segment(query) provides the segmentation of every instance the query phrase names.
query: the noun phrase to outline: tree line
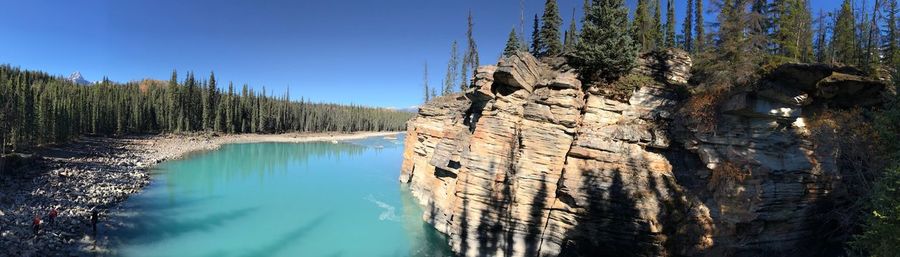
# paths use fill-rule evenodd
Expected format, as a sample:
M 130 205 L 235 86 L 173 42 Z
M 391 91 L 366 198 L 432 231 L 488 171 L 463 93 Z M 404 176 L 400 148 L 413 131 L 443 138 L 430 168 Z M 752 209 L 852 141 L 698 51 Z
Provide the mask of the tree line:
M 107 79 L 84 87 L 43 72 L 25 70 L 7 65 L 0 65 L 0 143 L 4 152 L 25 150 L 37 145 L 59 143 L 84 135 L 121 135 L 135 133 L 211 132 L 228 133 L 340 132 L 369 131 L 393 131 L 405 129 L 405 123 L 414 114 L 389 109 L 310 102 L 302 99 L 298 101 L 291 100 L 289 91 L 279 96 L 272 95 L 263 88 L 260 93 L 245 84 L 238 90 L 230 82 L 225 90 L 218 86 L 214 73 L 210 73 L 208 80 L 198 80 L 192 72 L 187 73 L 183 81 L 179 81 L 177 72 L 173 71 L 169 81 L 146 80 L 118 84 Z
M 451 44 L 451 50 L 450 57 L 442 84 L 440 88 L 431 86 L 428 83 L 427 61 L 424 66 L 424 101 L 427 102 L 436 97 L 453 93 L 458 91 L 461 92 L 466 90 L 471 86 L 473 77 L 478 66 L 480 66 L 480 59 L 473 33 L 474 24 L 471 10 L 469 11 L 467 20 L 466 43 L 466 49 L 462 56 L 459 55 L 459 43 L 454 40 Z
M 562 21 L 556 0 L 545 0 L 543 15 L 535 15 L 530 44 L 513 29 L 503 50 L 503 55 L 508 56 L 517 51 L 526 51 L 537 57 L 568 57 L 570 61 L 578 61 L 589 55 L 600 54 L 611 60 L 620 57 L 628 59 L 637 58 L 634 51 L 600 52 L 601 45 L 583 40 L 597 29 L 613 37 L 630 36 L 630 43 L 624 47 L 636 47 L 638 53 L 668 48 L 680 48 L 692 54 L 697 64 L 696 70 L 700 77 L 721 84 L 717 77 L 731 78 L 729 83 L 741 83 L 764 67 L 787 62 L 808 62 L 831 63 L 855 66 L 871 73 L 877 72 L 881 69 L 896 70 L 900 64 L 900 44 L 897 15 L 899 10 L 896 0 L 873 0 L 872 5 L 856 4 L 850 0 L 842 0 L 839 9 L 828 11 L 823 10 L 813 15 L 809 0 L 712 0 L 716 21 L 708 23 L 704 17 L 708 12 L 702 0 L 686 0 L 685 16 L 679 32 L 676 26 L 674 0 L 638 0 L 634 11 L 623 6 L 614 8 L 620 1 L 585 1 L 580 31 L 576 26 L 574 10 L 568 29 L 562 30 Z M 619 27 L 596 23 L 597 19 L 613 19 L 611 11 L 625 8 L 625 16 L 626 22 Z M 610 70 L 629 70 L 633 62 L 626 60 L 617 63 L 626 67 L 606 66 Z M 706 77 L 707 73 L 724 74 L 729 76 Z M 663 9 L 667 12 L 664 21 L 661 14 Z M 606 79 L 616 79 L 615 74 L 611 74 Z

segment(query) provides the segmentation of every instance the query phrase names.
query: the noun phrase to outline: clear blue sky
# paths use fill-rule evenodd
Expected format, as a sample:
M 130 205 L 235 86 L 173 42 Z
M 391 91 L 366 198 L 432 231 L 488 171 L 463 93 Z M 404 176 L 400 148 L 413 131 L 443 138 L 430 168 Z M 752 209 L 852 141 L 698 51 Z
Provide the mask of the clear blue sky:
M 386 107 L 406 107 L 420 104 L 422 96 L 422 65 L 428 60 L 431 85 L 440 85 L 444 76 L 451 40 L 459 40 L 464 47 L 467 10 L 473 10 L 476 37 L 482 64 L 495 63 L 511 28 L 519 24 L 519 0 L 461 0 L 443 1 L 421 0 L 369 0 L 313 1 L 275 0 L 260 1 L 210 0 L 190 1 L 156 0 L 152 1 L 92 0 L 79 1 L 63 0 L 0 0 L 0 62 L 63 76 L 79 70 L 89 81 L 99 80 L 104 76 L 122 82 L 145 78 L 168 79 L 173 68 L 182 73 L 191 70 L 204 79 L 214 69 L 221 87 L 232 81 L 237 85 L 249 83 L 252 87 L 282 93 L 289 87 L 293 98 L 303 97 L 322 102 L 350 103 Z M 558 4 L 567 23 L 575 7 L 580 20 L 582 0 L 563 0 Z M 526 0 L 526 32 L 530 33 L 531 17 L 541 11 L 544 0 Z M 820 8 L 835 9 L 841 0 L 811 0 L 815 14 Z M 683 20 L 685 0 L 676 0 L 676 20 Z M 636 0 L 628 0 L 631 7 Z

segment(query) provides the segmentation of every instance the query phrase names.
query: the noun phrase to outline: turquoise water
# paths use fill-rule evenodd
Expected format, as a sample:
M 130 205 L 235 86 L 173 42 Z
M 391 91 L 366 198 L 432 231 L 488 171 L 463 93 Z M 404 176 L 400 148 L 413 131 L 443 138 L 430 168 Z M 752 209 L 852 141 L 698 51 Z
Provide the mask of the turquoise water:
M 391 140 L 379 137 L 346 141 L 335 144 L 330 142 L 234 144 L 223 146 L 220 150 L 194 155 L 182 160 L 161 164 L 150 186 L 142 193 L 129 199 L 124 205 L 136 214 L 123 218 L 128 227 L 110 233 L 122 243 L 115 253 L 125 256 L 448 256 L 444 239 L 421 219 L 422 210 L 397 180 L 402 158 L 402 138 Z

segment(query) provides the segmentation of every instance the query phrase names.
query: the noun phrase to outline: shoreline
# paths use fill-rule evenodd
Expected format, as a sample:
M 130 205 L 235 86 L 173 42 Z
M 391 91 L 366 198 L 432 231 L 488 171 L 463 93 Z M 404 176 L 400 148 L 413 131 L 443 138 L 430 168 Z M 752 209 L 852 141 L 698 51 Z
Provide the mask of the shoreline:
M 378 137 L 402 134 L 402 130 L 395 132 L 364 132 L 342 133 L 296 133 L 274 134 L 239 134 L 217 135 L 213 136 L 209 135 L 188 135 L 170 134 L 150 137 L 150 145 L 147 149 L 153 151 L 157 151 L 155 158 L 150 158 L 153 163 L 143 168 L 152 168 L 153 165 L 169 160 L 173 160 L 183 158 L 195 153 L 206 151 L 215 150 L 224 145 L 230 144 L 253 143 L 297 143 L 353 140 L 371 137 Z
M 215 150 L 227 144 L 252 143 L 292 143 L 344 141 L 373 137 L 387 137 L 403 133 L 403 131 L 391 132 L 309 133 L 216 135 L 212 134 L 171 134 L 114 138 L 98 137 L 83 137 L 62 145 L 41 147 L 34 152 L 38 158 L 33 163 L 8 174 L 0 174 L 0 248 L 7 249 L 5 253 L 15 256 L 84 256 L 109 254 L 110 240 L 104 232 L 98 235 L 96 248 L 89 224 L 91 210 L 100 211 L 99 231 L 114 229 L 112 222 L 104 222 L 114 219 L 115 214 L 128 210 L 121 208 L 121 203 L 140 191 L 152 181 L 152 168 L 165 161 L 185 158 L 196 153 Z M 31 229 L 31 220 L 36 215 L 40 215 L 44 226 L 41 234 L 35 236 Z M 48 225 L 47 214 L 54 207 L 60 212 L 53 225 Z

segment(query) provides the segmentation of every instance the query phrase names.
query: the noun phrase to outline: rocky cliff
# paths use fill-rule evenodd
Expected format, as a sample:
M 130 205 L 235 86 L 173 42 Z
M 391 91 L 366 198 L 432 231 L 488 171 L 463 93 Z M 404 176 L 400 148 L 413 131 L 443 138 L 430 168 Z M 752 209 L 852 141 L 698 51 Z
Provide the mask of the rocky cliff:
M 821 146 L 809 138 L 804 118 L 825 109 L 877 104 L 878 95 L 886 88 L 884 82 L 866 78 L 849 69 L 829 66 L 792 64 L 780 67 L 754 87 L 727 93 L 728 100 L 707 112 L 720 114 L 706 126 L 678 116 L 694 100 L 685 93 L 692 63 L 687 53 L 671 50 L 642 56 L 633 74 L 613 84 L 582 84 L 577 73 L 559 60 L 539 61 L 524 52 L 504 59 L 497 65 L 478 68 L 473 89 L 461 94 L 440 97 L 421 107 L 418 116 L 409 121 L 401 177 L 425 209 L 424 220 L 446 235 L 453 250 L 463 256 L 753 256 L 764 254 L 801 256 L 827 241 L 817 242 L 817 231 L 828 225 L 809 213 L 821 211 L 819 201 L 830 198 L 830 192 L 841 183 L 841 173 L 833 154 L 833 146 Z

